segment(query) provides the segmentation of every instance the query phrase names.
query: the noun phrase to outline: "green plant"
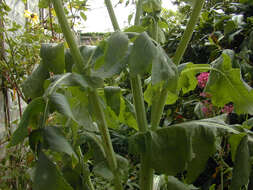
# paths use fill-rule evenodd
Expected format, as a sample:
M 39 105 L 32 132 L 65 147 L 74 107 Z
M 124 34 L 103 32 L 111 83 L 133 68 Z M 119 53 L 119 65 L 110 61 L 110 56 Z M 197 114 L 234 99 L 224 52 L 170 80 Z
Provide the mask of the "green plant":
M 249 149 L 252 145 L 251 132 L 240 126 L 231 126 L 225 123 L 224 115 L 212 118 L 178 123 L 164 127 L 159 126 L 165 105 L 175 103 L 180 93 L 185 94 L 195 89 L 198 83 L 195 75 L 202 72 L 210 71 L 209 78 L 204 90 L 205 93 L 209 93 L 213 105 L 221 107 L 233 101 L 236 113 L 248 113 L 253 114 L 253 98 L 252 89 L 244 83 L 241 77 L 240 70 L 232 67 L 234 52 L 230 50 L 224 50 L 220 56 L 211 64 L 195 64 L 191 63 L 179 65 L 193 32 L 203 5 L 204 0 L 193 3 L 193 11 L 182 39 L 172 61 L 167 55 L 158 42 L 157 32 L 159 26 L 156 19 L 152 20 L 153 29 L 150 33 L 151 37 L 145 32 L 137 32 L 140 28 L 140 19 L 142 15 L 159 13 L 161 8 L 159 0 L 138 1 L 135 21 L 135 25 L 124 32 L 119 31 L 119 27 L 110 0 L 105 1 L 115 31 L 108 39 L 101 42 L 96 46 L 85 46 L 78 48 L 69 26 L 60 0 L 52 0 L 61 28 L 70 49 L 65 51 L 63 44 L 43 44 L 40 51 L 42 62 L 26 85 L 42 83 L 44 88 L 34 88 L 29 95 L 33 99 L 26 109 L 24 113 L 18 128 L 13 135 L 9 145 L 16 145 L 28 137 L 31 148 L 36 156 L 36 163 L 32 173 L 33 189 L 94 189 L 91 178 L 92 174 L 99 175 L 112 182 L 115 189 L 120 190 L 124 188 L 124 181 L 128 166 L 127 160 L 114 152 L 108 128 L 116 128 L 121 124 L 135 128 L 138 132 L 129 139 L 130 152 L 140 156 L 140 174 L 139 178 L 141 190 L 149 190 L 153 189 L 154 172 L 160 175 L 161 184 L 174 189 L 189 189 L 195 187 L 188 185 L 193 183 L 204 170 L 208 159 L 218 151 L 221 143 L 219 139 L 223 136 L 229 136 L 234 167 L 231 185 L 231 189 L 239 189 L 248 184 L 251 166 Z M 105 79 L 115 79 L 124 72 L 130 75 L 132 103 L 124 96 L 118 86 L 104 86 Z M 151 81 L 143 94 L 142 79 L 151 75 Z M 151 109 L 151 119 L 149 127 L 146 108 Z M 183 175 L 181 181 L 174 177 L 179 174 Z M 92 170 L 87 166 L 92 162 Z M 80 149 L 86 143 L 86 148 Z

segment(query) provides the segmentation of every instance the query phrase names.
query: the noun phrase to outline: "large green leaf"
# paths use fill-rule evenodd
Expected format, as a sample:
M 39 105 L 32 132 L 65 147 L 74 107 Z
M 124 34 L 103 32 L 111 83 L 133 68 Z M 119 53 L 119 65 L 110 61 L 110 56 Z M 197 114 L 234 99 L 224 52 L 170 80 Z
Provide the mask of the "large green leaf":
M 160 182 L 159 186 L 166 187 L 166 189 L 177 190 L 193 190 L 198 188 L 193 187 L 192 185 L 190 186 L 186 184 L 185 184 L 176 178 L 177 177 L 171 176 L 166 176 L 168 177 L 163 176 L 159 176 L 160 178 Z M 155 188 L 154 190 L 156 190 Z
M 51 149 L 59 152 L 63 152 L 71 156 L 75 157 L 76 160 L 78 160 L 78 158 L 75 152 L 72 147 L 68 141 L 64 136 L 60 130 L 59 128 L 55 127 L 46 127 L 43 132 L 45 141 L 49 147 Z
M 43 85 L 44 81 L 48 78 L 50 77 L 49 72 L 43 63 L 40 63 L 40 64 L 27 79 L 22 85 L 22 91 L 24 94 L 26 98 L 31 98 L 33 99 L 37 97 L 42 96 L 44 92 Z
M 194 133 L 192 139 L 192 145 L 195 156 L 194 157 L 191 161 L 188 166 L 187 172 L 187 176 L 186 181 L 190 184 L 194 182 L 201 173 L 202 172 L 203 172 L 206 167 L 207 160 L 214 154 L 216 150 L 215 139 L 215 134 L 213 130 L 207 130 L 206 128 L 200 127 L 199 128 L 194 130 Z
M 145 100 L 148 104 L 150 106 L 161 97 L 159 97 L 160 93 L 158 92 L 161 92 L 163 88 L 163 84 L 165 83 L 158 83 L 160 84 L 152 85 L 150 83 L 144 93 L 144 98 Z M 174 92 L 168 91 L 168 95 L 167 99 L 165 103 L 167 105 L 174 104 L 178 98 L 177 92 L 176 94 L 174 90 L 172 91 Z M 175 86 L 175 84 L 171 84 L 170 88 L 171 87 Z M 170 83 L 169 84 L 170 86 Z
M 70 52 L 70 49 L 66 49 L 65 52 L 65 68 L 66 72 L 72 72 L 72 68 L 74 64 L 74 61 L 72 56 Z
M 58 112 L 66 116 L 71 118 L 71 119 L 75 120 L 74 116 L 72 112 L 71 108 L 67 99 L 63 94 L 58 93 L 54 93 L 49 96 L 50 103 L 55 107 L 55 108 Z
M 45 107 L 45 103 L 43 98 L 40 97 L 33 100 L 33 101 L 29 103 L 24 112 L 18 127 L 12 136 L 10 143 L 10 146 L 12 146 L 16 145 L 21 142 L 29 135 L 28 128 L 29 125 L 32 118 L 44 111 Z
M 235 162 L 235 160 L 237 149 L 243 137 L 247 135 L 246 133 L 241 133 L 237 134 L 234 134 L 230 135 L 229 139 L 229 143 L 231 147 L 231 157 L 233 162 Z
M 116 115 L 119 115 L 120 114 L 121 94 L 121 89 L 118 87 L 108 86 L 104 88 L 104 92 L 106 100 L 107 105 L 114 111 Z
M 152 65 L 152 73 L 151 77 L 152 85 L 154 85 L 163 81 L 168 81 L 170 84 L 170 88 L 173 92 L 176 91 L 177 87 L 178 74 L 177 67 L 167 55 L 162 48 L 158 48 L 157 56 Z
M 234 165 L 235 165 L 233 171 L 231 186 L 231 190 L 237 190 L 241 188 L 243 186 L 248 184 L 250 175 L 251 168 L 249 151 L 248 146 L 248 138 L 249 137 L 245 136 L 241 139 L 241 141 L 238 147 L 237 148 Z
M 53 162 L 42 152 L 40 152 L 38 161 L 36 165 L 35 174 L 33 184 L 33 189 L 36 190 L 46 190 L 44 189 L 51 190 L 73 190 L 72 188 L 66 181 L 62 175 L 58 170 Z
M 192 152 L 191 151 L 190 140 L 185 129 L 180 127 L 165 128 L 154 131 L 149 131 L 145 133 L 140 133 L 130 138 L 130 142 L 129 143 L 131 152 L 139 154 L 140 152 L 145 153 L 149 159 L 149 166 L 159 173 L 163 173 L 169 175 L 175 175 L 178 173 L 183 171 L 186 167 L 188 162 L 190 161 Z
M 64 46 L 64 44 L 63 43 L 59 44 L 42 44 L 40 52 L 40 55 L 43 61 L 43 62 L 50 71 L 56 74 L 60 74 L 64 72 L 65 66 Z
M 104 63 L 94 74 L 104 78 L 108 78 L 111 77 L 116 74 L 119 74 L 124 67 L 125 67 L 127 62 L 126 63 L 128 48 L 128 39 L 127 35 L 122 32 L 114 32 L 108 40 L 106 46 L 106 48 L 104 58 Z
M 196 78 L 196 74 L 202 72 L 208 71 L 210 69 L 210 65 L 208 64 L 197 64 L 189 63 L 185 65 L 183 65 L 183 70 L 181 67 L 180 70 L 181 70 L 178 83 L 178 89 L 182 89 L 183 93 L 186 93 L 190 91 L 195 89 L 198 83 L 197 79 Z
M 212 95 L 212 103 L 217 106 L 221 107 L 230 102 L 233 102 L 235 112 L 240 114 L 244 113 L 248 113 L 253 114 L 253 92 L 252 88 L 247 85 L 243 80 L 240 71 L 240 69 L 236 68 L 232 68 L 232 63 L 234 52 L 230 50 L 224 50 L 222 55 L 216 60 L 212 63 L 214 70 L 211 71 L 207 85 L 205 91 Z
M 156 46 L 153 43 L 150 37 L 144 32 L 145 33 L 141 33 L 134 42 L 134 44 L 130 54 L 129 63 L 130 69 L 130 73 L 131 75 L 144 74 L 151 65 L 155 59 L 156 58 L 157 50 Z
M 180 123 L 165 128 L 161 128 L 155 131 L 149 131 L 145 133 L 139 133 L 130 138 L 129 144 L 131 152 L 138 154 L 142 153 L 146 153 L 149 158 L 149 165 L 159 173 L 164 173 L 170 175 L 175 175 L 179 172 L 186 170 L 188 171 L 187 177 L 187 181 L 190 182 L 194 181 L 205 168 L 205 165 L 209 157 L 213 155 L 216 150 L 215 141 L 217 135 L 223 135 L 226 133 L 239 134 L 240 132 L 233 127 L 226 124 L 223 117 L 219 117 Z M 249 139 L 252 143 L 252 138 Z
M 94 46 L 80 46 L 79 49 L 81 54 L 83 58 L 83 65 L 89 64 L 90 65 L 94 63 L 98 57 L 99 57 L 104 54 L 103 53 L 98 47 Z M 75 64 L 75 60 L 74 60 L 72 55 L 70 51 L 70 49 L 66 49 L 65 54 L 65 68 L 67 72 L 72 72 L 72 68 Z M 79 72 L 76 73 L 80 73 L 80 70 Z
M 52 80 L 51 84 L 49 86 L 46 91 L 46 94 L 49 95 L 56 91 L 57 89 L 61 87 L 72 86 L 78 86 L 84 89 L 92 88 L 90 89 L 101 87 L 103 86 L 103 80 L 97 77 L 84 76 L 76 73 L 65 73 L 67 74 L 58 75 L 54 76 L 51 80 Z
M 144 95 L 145 100 L 148 101 L 149 105 L 153 104 L 154 107 L 152 109 L 152 115 L 151 117 L 152 119 L 156 111 L 153 111 L 160 106 L 159 103 L 160 96 L 163 89 L 165 86 L 168 90 L 168 94 L 167 97 L 166 104 L 171 104 L 175 103 L 178 97 L 177 92 L 178 76 L 178 72 L 177 68 L 173 62 L 171 61 L 162 48 L 158 48 L 158 53 L 155 60 L 152 65 L 152 71 L 151 80 L 152 86 L 149 86 L 145 92 Z

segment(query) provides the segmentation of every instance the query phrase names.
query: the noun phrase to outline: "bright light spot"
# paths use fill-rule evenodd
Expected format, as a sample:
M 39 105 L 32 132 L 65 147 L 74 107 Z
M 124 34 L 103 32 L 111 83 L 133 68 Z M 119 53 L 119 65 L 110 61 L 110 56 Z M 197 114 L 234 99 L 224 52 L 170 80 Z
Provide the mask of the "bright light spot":
M 83 25 L 78 27 L 78 30 L 80 30 L 84 32 L 108 32 L 113 31 L 113 28 L 106 8 L 103 0 L 88 0 L 87 4 L 89 5 L 89 9 L 91 9 L 86 12 L 87 20 L 81 24 Z M 123 4 L 116 4 L 120 1 L 118 0 L 112 0 L 112 2 L 115 12 L 118 21 L 121 29 L 128 26 L 128 19 L 129 15 L 134 13 L 135 11 L 135 5 L 130 3 L 128 6 L 125 6 L 125 0 Z M 163 2 L 162 6 L 167 9 L 169 9 L 176 10 L 177 8 L 168 0 L 163 0 Z M 133 16 L 132 21 L 135 20 Z

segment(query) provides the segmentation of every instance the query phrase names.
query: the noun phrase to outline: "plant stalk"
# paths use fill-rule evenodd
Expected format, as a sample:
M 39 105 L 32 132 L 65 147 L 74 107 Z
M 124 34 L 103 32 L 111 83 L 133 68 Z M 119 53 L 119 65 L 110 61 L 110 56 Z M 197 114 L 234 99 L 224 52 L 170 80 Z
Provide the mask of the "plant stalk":
M 173 58 L 173 62 L 177 65 L 179 64 L 182 59 L 182 58 L 189 43 L 191 38 L 194 31 L 194 29 L 198 21 L 199 16 L 202 8 L 204 4 L 205 0 L 199 0 L 199 1 L 195 3 L 190 19 L 187 25 L 187 27 L 180 42 L 175 54 L 175 55 Z M 170 84 L 167 81 L 163 86 L 160 97 L 157 104 L 158 105 L 155 111 L 156 113 L 152 119 L 151 124 L 152 129 L 156 129 L 159 125 L 160 119 L 161 119 L 166 100 L 168 96 L 169 89 L 168 88 Z
M 141 82 L 141 78 L 138 74 L 137 76 L 131 77 L 130 79 L 134 102 L 135 109 L 137 122 L 138 123 L 138 127 L 141 132 L 145 132 L 148 130 L 148 126 L 145 109 L 144 102 L 142 87 Z M 152 190 L 153 182 L 153 169 L 149 168 L 148 155 L 144 154 L 141 154 L 141 159 L 140 180 L 140 189 L 143 190 Z M 115 15 L 112 7 L 108 6 L 108 4 L 111 4 L 109 0 L 105 0 L 106 4 L 113 26 L 118 26 L 119 26 L 116 17 L 111 15 Z M 139 0 L 137 4 L 136 14 L 135 21 L 135 25 L 139 25 L 140 23 L 140 16 L 142 12 L 142 0 Z M 114 27 L 114 31 L 119 30 L 119 28 L 115 27 Z
M 192 13 L 190 17 L 190 19 L 188 23 L 185 31 L 177 49 L 175 54 L 173 58 L 173 62 L 177 65 L 179 64 L 182 59 L 182 58 L 189 43 L 191 39 L 192 35 L 194 31 L 194 29 L 198 21 L 199 17 L 200 14 L 205 1 L 206 0 L 200 0 L 195 2 Z
M 145 108 L 141 81 L 141 77 L 138 75 L 135 77 L 131 77 L 131 84 L 135 107 L 136 115 L 138 126 L 141 132 L 146 132 L 148 129 L 148 125 L 147 121 Z M 152 168 L 150 168 L 149 163 L 149 156 L 145 153 L 144 153 L 140 155 L 140 162 L 141 166 L 140 171 L 140 179 L 139 183 L 140 187 L 140 190 L 152 190 L 153 186 L 153 174 L 154 172 Z M 140 19 L 142 12 L 142 6 L 143 0 L 138 0 L 136 11 L 135 20 L 135 25 L 140 25 Z
M 65 15 L 63 7 L 62 2 L 61 0 L 53 0 L 50 2 L 52 2 L 60 25 L 65 38 L 67 42 L 74 60 L 77 66 L 78 70 L 83 71 L 86 65 L 83 64 L 85 63 L 77 45 L 76 41 L 69 26 L 67 19 Z
M 104 1 L 108 11 L 113 27 L 115 31 L 120 30 L 119 23 L 118 25 L 117 19 L 114 12 L 112 4 L 110 0 L 106 0 Z
M 107 125 L 105 118 L 105 114 L 103 109 L 100 103 L 99 96 L 96 90 L 94 90 L 89 92 L 89 96 L 91 99 L 93 106 L 95 114 L 96 120 L 97 118 L 99 128 L 102 138 L 105 152 L 108 163 L 114 175 L 114 180 L 115 188 L 118 190 L 123 190 L 123 188 L 120 177 L 118 174 L 117 169 L 117 163 L 115 154 L 112 145 Z M 76 58 L 75 61 L 78 67 L 78 69 L 82 69 L 82 66 L 84 62 L 73 35 L 67 21 L 63 8 L 61 1 L 62 0 L 52 0 L 58 19 L 64 35 L 70 48 L 72 55 Z
M 98 91 L 90 91 L 89 93 L 89 97 L 91 101 L 92 105 L 94 109 L 94 114 L 98 122 L 98 126 L 100 131 L 103 143 L 103 145 L 108 163 L 114 175 L 114 180 L 115 188 L 118 190 L 123 190 L 123 189 L 120 178 L 117 171 L 117 162 L 115 154 L 113 148 L 107 124 L 104 112 L 102 107 L 100 103 L 99 102 L 99 96 L 97 92 Z

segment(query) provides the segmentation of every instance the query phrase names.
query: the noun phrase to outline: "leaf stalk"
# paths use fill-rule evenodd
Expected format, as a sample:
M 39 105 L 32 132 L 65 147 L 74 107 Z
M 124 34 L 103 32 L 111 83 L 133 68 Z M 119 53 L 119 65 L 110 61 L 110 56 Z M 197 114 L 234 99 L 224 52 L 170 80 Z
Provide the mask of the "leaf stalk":
M 194 4 L 193 11 L 190 17 L 190 19 L 187 25 L 187 27 L 180 42 L 175 54 L 173 58 L 173 62 L 177 65 L 179 64 L 191 39 L 195 27 L 198 21 L 199 16 L 205 1 L 204 0 L 200 0 Z M 161 91 L 161 94 L 156 106 L 155 111 L 156 113 L 152 119 L 151 124 L 152 129 L 155 130 L 159 125 L 160 120 L 162 116 L 163 110 L 168 96 L 169 90 L 168 88 L 170 84 L 167 82 L 165 82 Z

